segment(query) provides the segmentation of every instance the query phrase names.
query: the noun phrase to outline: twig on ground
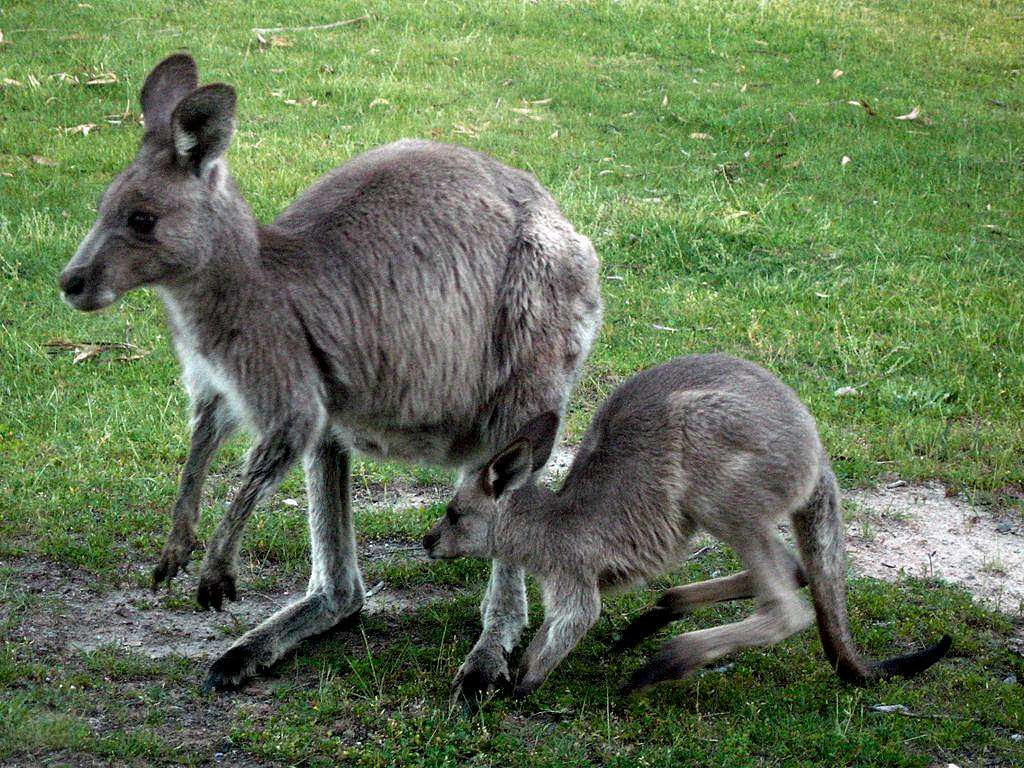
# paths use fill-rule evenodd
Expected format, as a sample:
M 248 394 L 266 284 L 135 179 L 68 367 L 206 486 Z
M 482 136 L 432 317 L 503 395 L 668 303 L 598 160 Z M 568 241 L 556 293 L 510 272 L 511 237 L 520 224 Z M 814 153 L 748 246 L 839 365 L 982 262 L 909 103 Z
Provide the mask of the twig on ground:
M 296 31 L 328 30 L 360 23 L 367 21 L 373 16 L 370 14 L 366 14 L 362 16 L 320 25 L 260 28 L 253 28 L 252 31 L 258 38 L 262 35 L 273 33 Z
M 74 342 L 62 340 L 52 340 L 41 345 L 52 355 L 67 351 L 74 352 L 73 363 L 78 363 L 100 355 L 105 352 L 114 351 L 124 352 L 115 359 L 119 362 L 128 362 L 144 358 L 151 353 L 151 350 L 145 350 L 129 342 Z

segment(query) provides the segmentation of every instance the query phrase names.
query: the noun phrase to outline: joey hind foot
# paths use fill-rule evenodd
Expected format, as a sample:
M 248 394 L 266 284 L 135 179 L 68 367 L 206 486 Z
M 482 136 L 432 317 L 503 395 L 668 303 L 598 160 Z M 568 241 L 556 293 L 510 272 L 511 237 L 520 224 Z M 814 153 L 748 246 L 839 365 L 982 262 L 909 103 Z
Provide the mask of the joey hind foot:
M 197 601 L 202 609 L 207 610 L 211 608 L 218 611 L 222 610 L 223 604 L 225 599 L 233 601 L 237 601 L 236 578 L 234 571 L 226 568 L 204 569 L 201 573 L 196 595 Z
M 486 648 L 474 649 L 461 666 L 452 684 L 453 697 L 462 704 L 467 713 L 472 713 L 497 690 L 510 688 L 511 682 L 508 665 L 508 655 L 500 646 L 496 648 Z
M 544 678 L 539 678 L 531 676 L 529 672 L 525 672 L 521 677 L 511 692 L 511 697 L 518 700 L 525 699 L 534 693 L 544 682 Z
M 656 606 L 649 609 L 635 618 L 631 622 L 623 631 L 620 637 L 612 647 L 615 652 L 625 651 L 638 645 L 647 638 L 679 618 L 676 613 L 662 606 Z
M 659 683 L 686 678 L 703 666 L 703 659 L 694 647 L 689 649 L 679 641 L 679 637 L 666 643 L 664 648 L 653 657 L 642 667 L 634 672 L 630 679 L 621 690 L 622 695 L 628 695 L 645 690 Z
M 152 573 L 152 590 L 156 592 L 165 581 L 169 586 L 176 575 L 180 572 L 185 572 L 190 561 L 192 552 L 196 544 L 194 537 L 172 534 L 164 546 L 159 560 Z

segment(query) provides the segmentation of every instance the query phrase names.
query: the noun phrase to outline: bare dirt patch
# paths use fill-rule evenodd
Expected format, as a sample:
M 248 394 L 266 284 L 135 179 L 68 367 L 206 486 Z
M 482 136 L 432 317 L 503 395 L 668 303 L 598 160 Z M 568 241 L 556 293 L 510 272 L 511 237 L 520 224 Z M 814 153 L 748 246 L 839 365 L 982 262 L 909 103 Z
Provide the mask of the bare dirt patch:
M 0 563 L 0 568 L 9 568 L 12 575 L 8 590 L 37 604 L 20 611 L 10 638 L 26 641 L 42 653 L 86 652 L 113 647 L 154 659 L 176 656 L 204 660 L 225 651 L 232 639 L 302 595 L 306 584 L 298 581 L 283 583 L 266 574 L 243 574 L 240 601 L 227 604 L 222 612 L 198 611 L 191 599 L 197 582 L 194 575 L 178 576 L 171 592 L 154 593 L 139 584 L 146 577 L 141 565 L 137 577 L 110 589 L 97 584 L 88 573 L 49 561 L 20 558 Z M 446 596 L 446 591 L 423 586 L 413 591 L 392 589 L 382 582 L 372 586 L 364 607 L 364 614 L 393 613 L 415 609 Z M 370 545 L 369 557 L 376 559 L 411 555 L 405 543 L 378 542 Z M 244 586 L 260 576 L 272 585 L 258 591 Z
M 996 609 L 1012 613 L 1021 612 L 1024 601 L 1024 527 L 1019 517 L 1002 519 L 962 498 L 948 495 L 942 484 L 933 481 L 915 485 L 897 482 L 884 487 L 845 494 L 854 513 L 848 525 L 848 547 L 852 568 L 859 574 L 892 581 L 904 574 L 919 577 L 937 578 L 961 585 Z

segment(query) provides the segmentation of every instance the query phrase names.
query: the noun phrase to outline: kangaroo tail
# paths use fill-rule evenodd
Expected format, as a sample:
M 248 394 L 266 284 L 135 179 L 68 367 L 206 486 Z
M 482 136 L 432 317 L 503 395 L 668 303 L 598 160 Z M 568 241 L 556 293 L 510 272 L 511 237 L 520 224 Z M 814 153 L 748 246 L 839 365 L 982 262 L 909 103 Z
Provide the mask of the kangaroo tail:
M 812 594 L 819 632 L 826 657 L 843 681 L 854 685 L 863 686 L 876 679 L 898 676 L 905 677 L 916 675 L 939 661 L 951 648 L 951 638 L 946 634 L 935 644 L 917 652 L 880 661 L 866 661 L 860 656 L 850 632 L 846 604 L 845 581 L 845 548 L 838 489 L 834 474 L 826 461 L 820 480 L 809 502 L 793 514 L 794 529 Z

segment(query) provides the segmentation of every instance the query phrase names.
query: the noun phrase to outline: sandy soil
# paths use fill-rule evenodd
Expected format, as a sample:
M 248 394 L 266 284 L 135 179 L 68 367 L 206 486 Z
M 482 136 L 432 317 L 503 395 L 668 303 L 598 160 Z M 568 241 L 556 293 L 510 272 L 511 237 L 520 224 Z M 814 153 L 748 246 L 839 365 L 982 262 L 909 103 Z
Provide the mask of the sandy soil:
M 913 485 L 897 481 L 881 488 L 848 493 L 853 515 L 848 527 L 848 550 L 852 568 L 859 574 L 893 581 L 902 574 L 940 579 L 961 585 L 994 608 L 1013 614 L 1024 612 L 1024 525 L 1019 517 L 1001 519 L 961 498 L 948 496 L 945 487 L 935 482 Z

